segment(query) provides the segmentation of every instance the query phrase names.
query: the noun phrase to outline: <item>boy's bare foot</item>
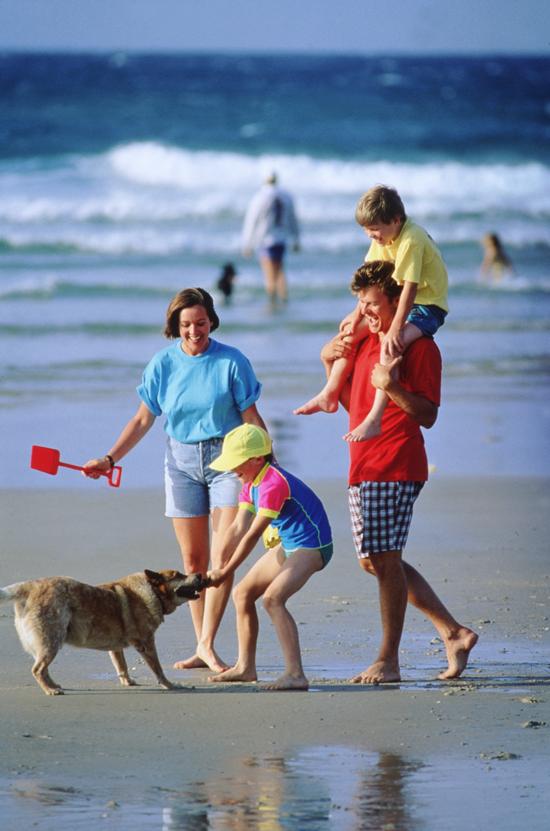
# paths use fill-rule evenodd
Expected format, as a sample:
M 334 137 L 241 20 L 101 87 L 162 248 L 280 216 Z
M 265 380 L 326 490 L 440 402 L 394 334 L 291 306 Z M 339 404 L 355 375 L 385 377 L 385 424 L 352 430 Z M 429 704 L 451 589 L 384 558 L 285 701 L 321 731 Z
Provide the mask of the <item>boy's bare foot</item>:
M 309 683 L 307 679 L 303 674 L 296 676 L 288 674 L 284 674 L 274 681 L 266 684 L 262 684 L 262 689 L 275 691 L 280 690 L 300 690 L 307 691 L 309 687 Z
M 383 683 L 397 682 L 401 680 L 399 664 L 396 662 L 380 660 L 375 662 L 359 674 L 351 679 L 351 683 L 358 684 L 371 684 L 375 685 Z
M 470 652 L 476 644 L 478 640 L 478 635 L 473 631 L 465 627 L 463 627 L 451 637 L 444 639 L 448 663 L 448 669 L 438 675 L 438 679 L 445 680 L 451 679 L 459 677 L 466 667 Z
M 337 411 L 338 407 L 338 398 L 337 393 L 332 394 L 332 393 L 322 390 L 319 394 L 293 411 L 293 414 L 298 415 L 307 415 L 319 412 L 333 413 Z
M 367 440 L 378 436 L 381 432 L 381 424 L 380 420 L 372 420 L 367 417 L 362 423 L 343 436 L 343 439 L 348 442 L 358 442 Z
M 224 671 L 216 675 L 208 677 L 208 681 L 215 683 L 218 682 L 252 682 L 257 681 L 257 674 L 255 669 L 245 670 L 241 670 L 236 664 L 235 666 Z
M 213 649 L 203 647 L 199 644 L 195 654 L 189 658 L 184 660 L 178 661 L 173 664 L 173 668 L 177 670 L 182 670 L 200 668 L 207 668 L 220 674 L 229 668 L 227 664 L 221 660 Z

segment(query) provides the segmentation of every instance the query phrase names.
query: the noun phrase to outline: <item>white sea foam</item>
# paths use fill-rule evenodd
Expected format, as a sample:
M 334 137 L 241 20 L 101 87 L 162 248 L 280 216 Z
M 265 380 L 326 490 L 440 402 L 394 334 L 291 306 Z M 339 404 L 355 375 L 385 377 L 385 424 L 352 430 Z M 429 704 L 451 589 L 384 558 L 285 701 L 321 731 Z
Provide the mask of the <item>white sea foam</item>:
M 353 220 L 355 202 L 363 190 L 377 181 L 391 184 L 399 189 L 409 213 L 427 228 L 439 244 L 477 243 L 484 231 L 496 229 L 511 246 L 550 244 L 550 168 L 539 163 L 507 164 L 468 164 L 452 160 L 415 163 L 314 158 L 306 155 L 265 155 L 256 157 L 237 153 L 188 150 L 149 142 L 121 145 L 100 156 L 64 157 L 55 164 L 16 167 L 7 161 L 0 166 L 0 187 L 4 195 L 0 205 L 0 242 L 15 249 L 36 246 L 64 246 L 101 253 L 173 253 L 181 251 L 212 253 L 237 251 L 244 212 L 251 196 L 270 169 L 279 171 L 282 184 L 294 193 L 303 227 L 303 248 L 319 251 L 334 252 L 362 245 L 363 240 Z

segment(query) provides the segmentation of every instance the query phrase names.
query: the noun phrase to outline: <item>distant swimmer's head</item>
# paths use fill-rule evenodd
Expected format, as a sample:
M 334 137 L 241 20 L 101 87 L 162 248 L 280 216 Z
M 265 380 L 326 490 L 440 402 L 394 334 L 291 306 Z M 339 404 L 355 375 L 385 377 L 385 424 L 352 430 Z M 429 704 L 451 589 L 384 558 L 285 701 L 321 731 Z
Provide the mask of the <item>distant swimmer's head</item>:
M 273 185 L 277 184 L 278 178 L 276 172 L 272 171 L 267 176 L 265 180 L 266 184 L 270 184 Z

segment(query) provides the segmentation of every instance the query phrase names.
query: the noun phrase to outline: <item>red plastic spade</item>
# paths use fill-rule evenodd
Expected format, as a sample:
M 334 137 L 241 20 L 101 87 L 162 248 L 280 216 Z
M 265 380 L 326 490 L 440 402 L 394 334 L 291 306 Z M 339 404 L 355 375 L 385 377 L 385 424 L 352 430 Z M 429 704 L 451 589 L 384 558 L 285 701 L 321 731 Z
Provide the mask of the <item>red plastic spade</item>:
M 74 470 L 83 471 L 84 467 L 62 462 L 60 460 L 60 451 L 56 449 L 40 446 L 32 446 L 30 468 L 52 475 L 56 475 L 60 466 Z M 100 475 L 107 477 L 110 486 L 118 488 L 120 484 L 122 470 L 120 466 L 114 466 L 111 470 L 100 472 Z

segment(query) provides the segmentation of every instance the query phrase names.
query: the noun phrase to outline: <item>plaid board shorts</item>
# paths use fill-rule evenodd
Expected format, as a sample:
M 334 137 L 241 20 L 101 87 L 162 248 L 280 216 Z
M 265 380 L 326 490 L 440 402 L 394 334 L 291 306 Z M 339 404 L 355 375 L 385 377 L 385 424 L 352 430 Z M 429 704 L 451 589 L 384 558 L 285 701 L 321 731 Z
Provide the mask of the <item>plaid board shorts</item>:
M 425 482 L 402 481 L 392 482 L 369 481 L 349 486 L 348 494 L 352 531 L 357 557 L 364 558 L 370 555 L 387 551 L 402 551 L 406 544 L 411 522 L 414 503 Z

